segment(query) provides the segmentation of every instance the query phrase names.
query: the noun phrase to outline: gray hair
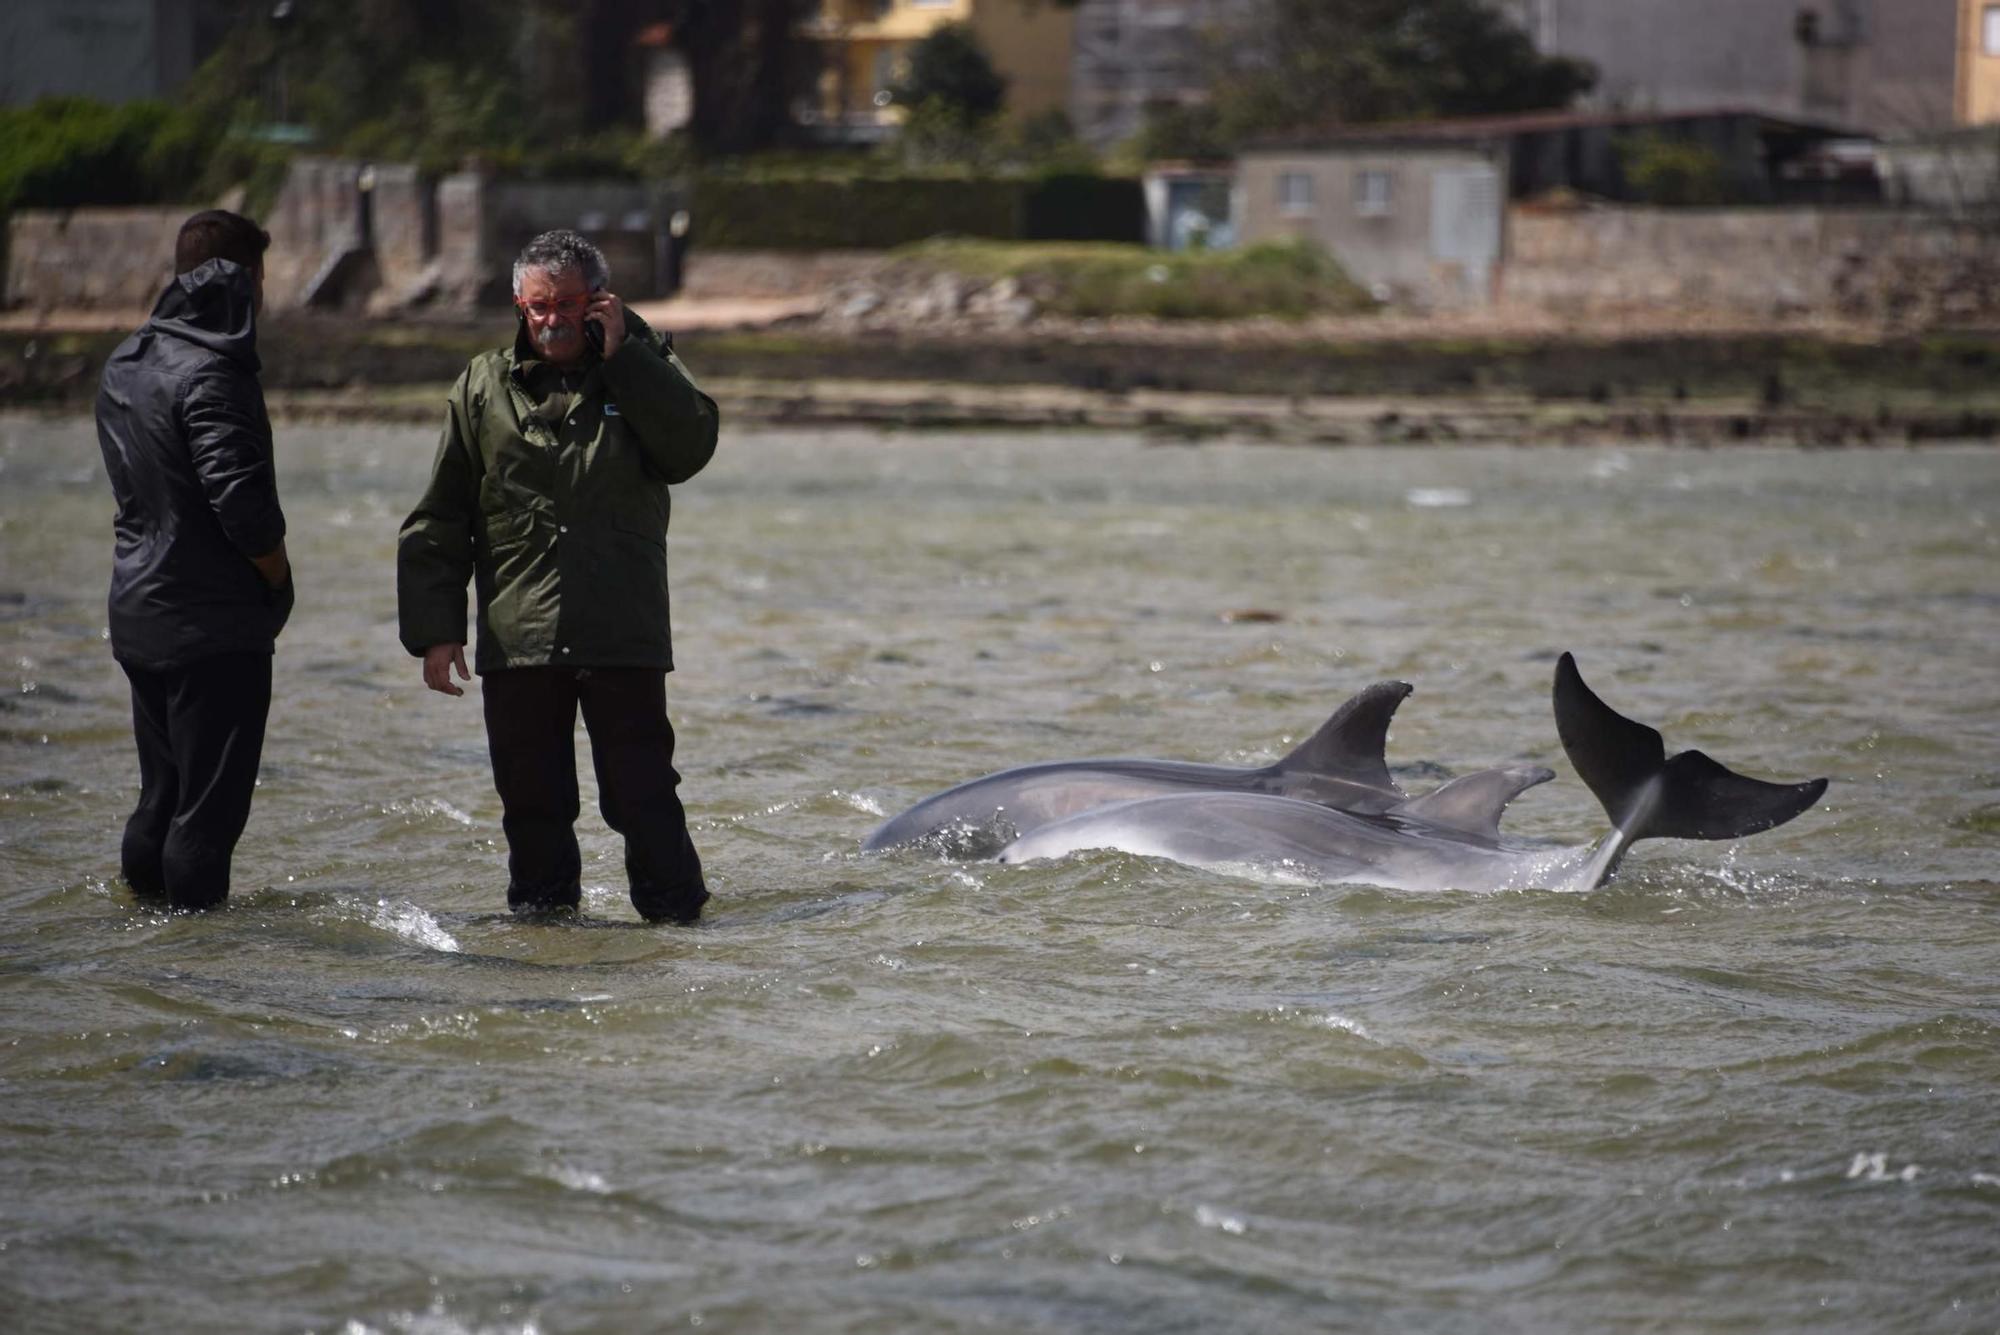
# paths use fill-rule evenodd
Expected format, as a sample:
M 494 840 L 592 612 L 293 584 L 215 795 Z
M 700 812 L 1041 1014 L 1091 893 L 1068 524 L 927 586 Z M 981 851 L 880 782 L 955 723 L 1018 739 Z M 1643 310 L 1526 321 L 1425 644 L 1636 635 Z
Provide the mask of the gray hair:
M 552 279 L 573 269 L 581 270 L 588 288 L 595 290 L 609 286 L 609 267 L 601 250 L 579 233 L 568 229 L 554 229 L 535 236 L 521 251 L 512 268 L 513 294 L 520 297 L 524 275 L 531 270 L 542 270 Z

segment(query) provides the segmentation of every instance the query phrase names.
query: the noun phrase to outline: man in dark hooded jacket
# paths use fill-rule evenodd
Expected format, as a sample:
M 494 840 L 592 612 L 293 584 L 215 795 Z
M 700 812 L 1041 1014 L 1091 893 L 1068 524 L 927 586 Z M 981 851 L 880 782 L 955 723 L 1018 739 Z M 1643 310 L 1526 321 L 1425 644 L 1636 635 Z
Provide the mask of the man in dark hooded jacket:
M 292 609 L 293 591 L 255 342 L 268 235 L 246 217 L 212 209 L 184 222 L 176 243 L 176 277 L 161 295 L 148 322 L 111 354 L 95 405 L 99 442 L 117 506 L 109 623 L 112 651 L 130 681 L 142 792 L 121 841 L 121 873 L 136 895 L 178 908 L 207 908 L 226 900 L 232 851 L 247 822 L 270 702 L 274 641 Z

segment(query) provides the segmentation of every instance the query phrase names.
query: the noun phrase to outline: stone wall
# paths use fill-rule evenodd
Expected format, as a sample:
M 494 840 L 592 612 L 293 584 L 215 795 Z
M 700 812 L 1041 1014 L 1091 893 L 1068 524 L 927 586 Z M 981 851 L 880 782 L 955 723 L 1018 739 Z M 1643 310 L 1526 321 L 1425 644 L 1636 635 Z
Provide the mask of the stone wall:
M 1610 311 L 1642 307 L 1705 311 L 1742 318 L 1820 314 L 1869 319 L 1964 319 L 1984 316 L 1996 308 L 1995 276 L 2000 273 L 2000 231 L 1959 224 L 1917 211 L 1798 208 L 1717 210 L 1592 208 L 1558 212 L 1517 206 L 1509 215 L 1508 251 L 1501 282 L 1501 304 L 1561 311 Z
M 149 310 L 173 275 L 173 250 L 179 227 L 194 209 L 184 205 L 164 208 L 101 208 L 66 211 L 22 210 L 8 218 L 4 306 L 43 311 L 72 308 L 138 311 Z

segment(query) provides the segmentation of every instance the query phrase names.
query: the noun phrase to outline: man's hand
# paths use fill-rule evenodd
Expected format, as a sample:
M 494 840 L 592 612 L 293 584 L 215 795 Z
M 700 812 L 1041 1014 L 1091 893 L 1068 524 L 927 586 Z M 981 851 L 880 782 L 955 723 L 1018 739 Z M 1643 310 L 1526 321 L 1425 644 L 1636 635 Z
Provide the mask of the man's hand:
M 423 677 L 425 684 L 430 690 L 454 696 L 462 696 L 465 691 L 451 680 L 451 671 L 455 667 L 460 680 L 470 680 L 462 644 L 446 643 L 432 646 L 425 652 L 423 662 Z
M 285 544 L 281 540 L 278 546 L 269 552 L 250 559 L 271 589 L 282 589 L 290 577 L 290 568 Z
M 625 320 L 621 301 L 616 295 L 606 291 L 600 290 L 593 293 L 585 314 L 585 321 L 596 321 L 603 331 L 602 357 L 607 360 L 618 350 L 625 336 Z

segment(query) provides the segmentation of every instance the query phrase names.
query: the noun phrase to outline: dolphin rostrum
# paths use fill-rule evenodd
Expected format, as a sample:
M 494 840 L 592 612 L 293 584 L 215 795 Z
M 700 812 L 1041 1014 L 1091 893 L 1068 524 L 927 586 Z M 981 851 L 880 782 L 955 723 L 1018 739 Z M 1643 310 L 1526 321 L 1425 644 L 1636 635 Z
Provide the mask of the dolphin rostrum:
M 1368 687 L 1343 704 L 1312 736 L 1271 766 L 1246 768 L 1149 759 L 1089 759 L 1032 764 L 986 775 L 934 795 L 884 822 L 862 845 L 866 853 L 922 842 L 959 857 L 988 857 L 1011 841 L 1054 821 L 1108 804 L 1188 791 L 1268 794 L 1360 811 L 1383 812 L 1409 800 L 1388 772 L 1384 749 L 1390 719 L 1413 688 L 1401 681 L 1384 681 Z
M 1606 881 L 1631 845 L 1644 838 L 1733 839 L 1776 827 L 1809 809 L 1827 789 L 1825 778 L 1794 784 L 1769 783 L 1737 774 L 1696 750 L 1668 757 L 1658 731 L 1617 714 L 1589 689 L 1567 652 L 1556 667 L 1553 695 L 1558 734 L 1570 761 L 1612 820 L 1612 830 L 1592 847 L 1534 848 L 1502 840 L 1497 824 L 1508 800 L 1554 775 L 1542 767 L 1519 766 L 1470 774 L 1413 803 L 1379 813 L 1338 810 L 1281 796 L 1252 793 L 1186 793 L 1129 800 L 1053 822 L 1009 844 L 996 856 L 1009 864 L 1055 857 L 1086 849 L 1112 849 L 1203 866 L 1295 871 L 1321 880 L 1355 882 L 1412 890 L 1592 889 Z

